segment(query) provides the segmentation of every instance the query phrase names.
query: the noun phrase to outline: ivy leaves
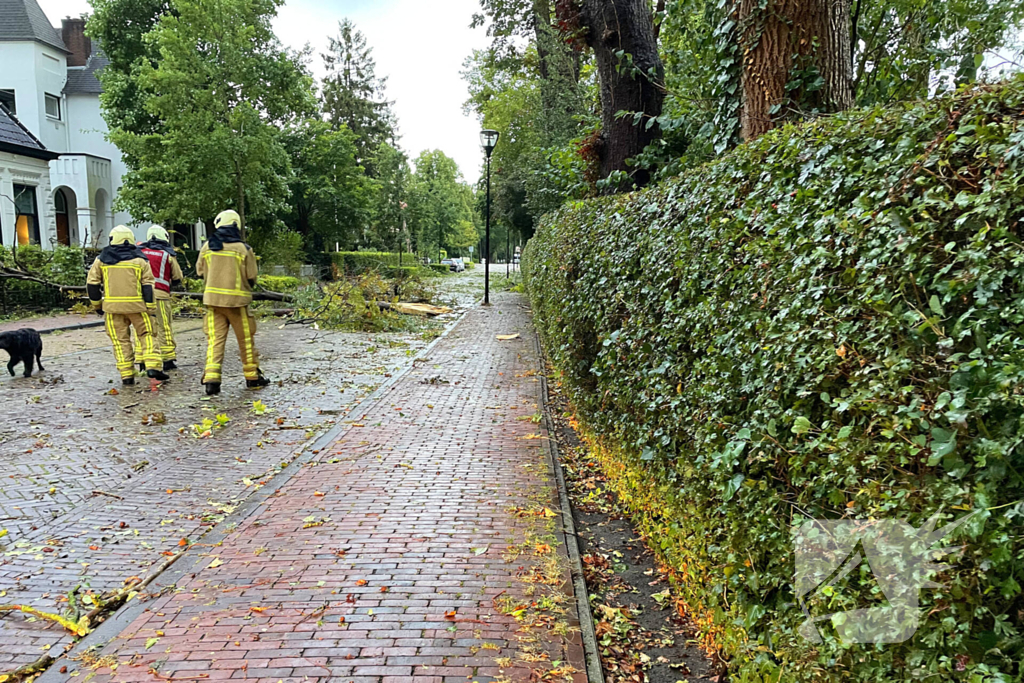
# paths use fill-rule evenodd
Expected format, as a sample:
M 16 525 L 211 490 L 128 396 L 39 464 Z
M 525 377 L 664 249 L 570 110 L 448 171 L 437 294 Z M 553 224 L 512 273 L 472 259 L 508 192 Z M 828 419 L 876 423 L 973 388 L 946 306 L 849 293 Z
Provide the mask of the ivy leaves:
M 524 272 L 542 338 L 587 429 L 631 474 L 640 519 L 650 520 L 654 543 L 679 572 L 692 603 L 720 614 L 710 631 L 726 642 L 738 680 L 785 673 L 786 680 L 893 680 L 911 660 L 939 679 L 1010 680 L 1024 651 L 1015 615 L 1024 579 L 1024 544 L 1019 531 L 1024 512 L 1024 287 L 1024 248 L 1019 234 L 1024 191 L 1024 155 L 1014 154 L 1024 122 L 1024 78 L 928 102 L 864 111 L 775 132 L 721 159 L 637 194 L 573 203 L 546 220 L 524 255 Z M 824 643 L 812 650 L 796 631 L 804 616 L 793 609 L 790 520 L 804 518 L 902 519 L 917 525 L 937 513 L 947 521 L 976 512 L 957 533 L 966 544 L 941 588 L 922 592 L 923 621 L 915 639 L 879 652 Z M 835 585 L 833 608 L 857 608 L 850 585 Z

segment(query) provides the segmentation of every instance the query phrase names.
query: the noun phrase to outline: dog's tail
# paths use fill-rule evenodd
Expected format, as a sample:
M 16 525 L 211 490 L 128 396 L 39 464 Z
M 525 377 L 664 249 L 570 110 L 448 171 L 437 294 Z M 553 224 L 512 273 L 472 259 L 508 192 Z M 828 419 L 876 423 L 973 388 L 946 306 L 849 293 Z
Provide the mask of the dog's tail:
M 35 355 L 36 357 L 36 362 L 38 367 L 40 371 L 46 371 L 41 362 L 41 355 L 42 351 L 41 346 Z

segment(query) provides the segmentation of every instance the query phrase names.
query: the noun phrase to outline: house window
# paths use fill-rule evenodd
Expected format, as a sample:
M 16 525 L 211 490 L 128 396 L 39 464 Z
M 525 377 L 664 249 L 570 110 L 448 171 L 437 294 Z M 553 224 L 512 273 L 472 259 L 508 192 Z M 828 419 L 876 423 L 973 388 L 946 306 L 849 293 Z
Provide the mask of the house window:
M 35 187 L 15 184 L 13 187 L 16 213 L 16 226 L 17 242 L 19 246 L 31 244 L 40 244 L 41 240 L 39 227 L 38 210 Z
M 0 104 L 2 104 L 13 114 L 17 114 L 15 92 L 13 89 L 0 89 Z
M 61 119 L 61 113 L 60 98 L 50 94 L 45 94 L 45 110 L 48 117 L 59 120 Z

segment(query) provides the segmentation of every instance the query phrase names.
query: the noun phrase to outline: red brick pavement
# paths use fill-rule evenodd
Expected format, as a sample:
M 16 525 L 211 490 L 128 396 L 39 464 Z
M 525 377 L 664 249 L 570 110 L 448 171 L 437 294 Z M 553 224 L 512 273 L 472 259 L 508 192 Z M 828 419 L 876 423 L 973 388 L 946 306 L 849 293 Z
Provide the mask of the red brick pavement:
M 61 314 L 32 318 L 10 322 L 0 323 L 0 332 L 4 332 L 28 328 L 32 328 L 41 332 L 73 326 L 101 322 L 94 314 L 65 313 Z
M 10 531 L 0 542 L 0 604 L 24 604 L 50 613 L 67 608 L 66 595 L 77 586 L 100 593 L 118 588 L 132 575 L 145 576 L 166 558 L 163 552 L 177 552 L 180 538 L 195 540 L 217 526 L 228 511 L 242 504 L 284 462 L 290 462 L 309 442 L 309 436 L 344 420 L 349 406 L 379 385 L 394 368 L 408 364 L 406 350 L 419 350 L 427 343 L 406 337 L 411 347 L 388 349 L 389 335 L 377 342 L 374 335 L 319 332 L 313 329 L 264 325 L 257 340 L 268 376 L 280 381 L 258 393 L 245 392 L 237 353 L 226 358 L 232 380 L 214 401 L 207 401 L 200 382 L 205 344 L 201 330 L 180 334 L 180 371 L 155 395 L 143 384 L 114 396 L 108 394 L 116 374 L 108 345 L 56 357 L 44 356 L 47 371 L 29 379 L 0 377 L 0 528 Z M 0 613 L 0 674 L 37 660 L 44 653 L 58 654 L 71 640 L 57 625 L 15 613 Z M 233 421 L 212 439 L 194 439 L 191 426 L 216 413 L 226 413 Z M 250 411 L 253 399 L 264 401 L 273 411 L 259 417 Z M 167 424 L 144 424 L 145 415 L 164 414 Z M 371 344 L 381 347 L 375 354 L 365 350 Z
M 320 680 L 359 683 L 537 680 L 585 681 L 584 660 L 561 534 L 547 510 L 558 509 L 543 430 L 529 418 L 537 412 L 540 388 L 532 326 L 519 296 L 501 295 L 492 309 L 475 309 L 427 358 L 387 391 L 350 430 L 267 499 L 216 547 L 206 548 L 197 570 L 178 584 L 173 592 L 156 599 L 102 650 L 69 665 L 66 681 L 93 673 L 93 682 L 123 681 L 250 679 L 263 681 Z M 520 339 L 499 342 L 495 335 L 520 333 Z

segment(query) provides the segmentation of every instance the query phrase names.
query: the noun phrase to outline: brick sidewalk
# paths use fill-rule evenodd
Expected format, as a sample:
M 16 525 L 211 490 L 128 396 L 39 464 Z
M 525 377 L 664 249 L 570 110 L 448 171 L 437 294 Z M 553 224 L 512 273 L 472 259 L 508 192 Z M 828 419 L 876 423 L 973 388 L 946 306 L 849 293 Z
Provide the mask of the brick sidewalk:
M 103 321 L 94 314 L 66 313 L 26 319 L 10 322 L 0 323 L 0 333 L 28 328 L 32 328 L 41 332 L 73 326 L 101 322 Z
M 543 427 L 535 423 L 540 395 L 539 364 L 530 319 L 520 296 L 506 294 L 490 309 L 476 308 L 412 370 L 381 396 L 357 423 L 270 496 L 215 547 L 191 549 L 197 563 L 172 591 L 154 599 L 103 650 L 68 664 L 64 680 L 125 681 L 248 679 L 265 681 L 324 680 L 359 683 L 445 683 L 449 681 L 585 681 L 584 660 L 561 529 L 556 524 L 557 501 Z M 500 342 L 495 335 L 517 333 L 521 338 Z

